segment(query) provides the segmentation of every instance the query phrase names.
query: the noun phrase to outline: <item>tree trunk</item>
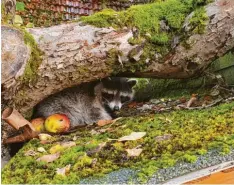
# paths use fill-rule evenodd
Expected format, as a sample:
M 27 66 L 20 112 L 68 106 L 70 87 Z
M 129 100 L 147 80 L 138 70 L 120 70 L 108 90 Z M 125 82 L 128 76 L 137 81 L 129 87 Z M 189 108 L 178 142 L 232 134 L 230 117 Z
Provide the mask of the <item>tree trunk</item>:
M 82 25 L 82 22 L 76 23 L 64 24 L 47 28 L 35 28 L 26 30 L 32 35 L 36 42 L 39 49 L 35 47 L 29 37 L 26 33 L 12 27 L 2 26 L 2 99 L 4 103 L 17 109 L 22 113 L 25 113 L 47 96 L 68 87 L 113 75 L 133 77 L 170 78 L 188 78 L 199 74 L 206 69 L 212 60 L 223 55 L 234 47 L 234 4 L 232 0 L 221 0 L 217 2 L 209 4 L 206 8 L 207 14 L 209 18 L 204 34 L 187 34 L 186 43 L 189 43 L 189 48 L 184 46 L 184 40 L 180 40 L 180 34 L 174 40 L 178 40 L 177 44 L 172 44 L 169 53 L 165 55 L 161 55 L 155 52 L 155 58 L 146 58 L 142 59 L 144 43 L 136 45 L 131 45 L 128 41 L 133 35 L 130 29 L 123 29 L 119 31 L 109 28 L 98 28 L 88 25 Z M 184 25 L 185 34 L 189 29 L 189 22 L 186 18 Z M 37 56 L 41 53 L 41 59 Z

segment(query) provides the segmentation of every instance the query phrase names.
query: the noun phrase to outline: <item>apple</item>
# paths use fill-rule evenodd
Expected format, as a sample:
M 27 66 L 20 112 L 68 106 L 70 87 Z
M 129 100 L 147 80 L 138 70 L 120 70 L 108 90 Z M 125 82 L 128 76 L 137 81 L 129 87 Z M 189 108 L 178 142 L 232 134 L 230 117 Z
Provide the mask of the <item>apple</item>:
M 32 120 L 31 119 L 31 123 L 33 127 L 34 127 L 37 132 L 41 132 L 45 131 L 45 129 L 44 125 L 45 119 L 43 118 L 36 118 Z
M 50 116 L 46 119 L 45 124 L 45 128 L 48 132 L 55 133 L 60 133 L 67 132 L 69 130 L 70 126 L 70 121 L 68 117 L 64 114 L 54 114 Z

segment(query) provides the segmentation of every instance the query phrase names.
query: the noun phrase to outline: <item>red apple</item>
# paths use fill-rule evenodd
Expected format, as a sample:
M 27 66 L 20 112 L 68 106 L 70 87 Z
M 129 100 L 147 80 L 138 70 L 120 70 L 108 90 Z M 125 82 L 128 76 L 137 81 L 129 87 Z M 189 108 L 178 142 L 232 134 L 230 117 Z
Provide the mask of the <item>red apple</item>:
M 45 131 L 45 129 L 44 125 L 45 119 L 43 118 L 36 118 L 32 120 L 31 119 L 31 123 L 33 127 L 34 127 L 37 132 L 41 132 Z
M 46 119 L 45 124 L 45 129 L 49 132 L 56 133 L 60 133 L 67 132 L 69 130 L 70 126 L 70 121 L 68 117 L 64 114 L 54 114 L 50 116 Z

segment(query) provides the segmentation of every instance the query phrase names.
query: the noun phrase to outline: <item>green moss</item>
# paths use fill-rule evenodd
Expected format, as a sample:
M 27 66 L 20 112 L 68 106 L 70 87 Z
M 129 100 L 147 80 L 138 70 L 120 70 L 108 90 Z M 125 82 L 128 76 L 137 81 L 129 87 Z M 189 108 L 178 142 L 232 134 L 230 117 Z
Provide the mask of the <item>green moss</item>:
M 142 39 L 140 38 L 136 38 L 132 37 L 128 39 L 128 42 L 132 45 L 134 45 L 142 43 Z
M 226 54 L 215 61 L 211 64 L 213 66 L 211 66 L 214 71 L 216 72 L 223 69 L 230 67 L 234 65 L 234 55 L 230 52 Z
M 97 27 L 108 27 L 112 26 L 115 27 L 118 23 L 119 25 L 118 18 L 118 13 L 115 11 L 111 9 L 105 9 L 100 12 L 98 12 L 91 16 L 93 18 L 90 18 L 90 16 L 86 17 L 87 16 L 82 17 L 81 20 L 86 23 L 89 24 L 93 25 Z
M 27 143 L 11 160 L 2 170 L 2 183 L 16 184 L 21 183 L 41 184 L 42 183 L 62 183 L 71 184 L 78 183 L 80 179 L 88 177 L 99 176 L 124 167 L 133 168 L 139 171 L 138 176 L 142 182 L 146 182 L 148 178 L 154 174 L 157 170 L 175 165 L 178 161 L 195 162 L 199 155 L 203 155 L 209 150 L 216 150 L 223 154 L 230 152 L 234 147 L 234 126 L 233 113 L 234 102 L 227 104 L 223 104 L 209 109 L 201 110 L 192 110 L 174 111 L 169 113 L 153 114 L 119 119 L 115 124 L 109 125 L 99 128 L 86 128 L 80 129 L 76 132 L 69 135 L 59 136 L 55 136 L 54 143 L 46 144 L 41 144 L 38 139 L 34 139 Z M 71 140 L 75 136 L 77 137 L 76 146 L 61 151 L 61 155 L 58 159 L 51 163 L 39 162 L 35 160 L 44 154 L 40 153 L 36 156 L 25 156 L 24 153 L 30 149 L 36 151 L 38 147 L 44 147 L 48 154 L 50 148 L 55 145 L 58 141 Z M 147 132 L 146 136 L 136 141 L 119 142 L 115 140 L 108 140 L 108 138 L 117 139 L 134 131 L 135 132 Z M 144 150 L 139 157 L 128 157 L 125 149 L 131 149 L 139 146 Z M 69 164 L 72 166 L 66 178 L 56 174 L 56 168 L 62 168 Z M 156 141 L 155 137 L 164 135 L 169 133 L 173 136 L 170 140 Z M 106 145 L 99 151 L 91 153 L 89 152 L 95 149 L 98 144 L 106 141 Z M 91 129 L 99 130 L 109 128 L 110 130 L 103 133 L 99 133 L 95 135 L 91 135 Z M 166 119 L 171 121 L 167 123 Z M 96 161 L 94 165 L 92 161 Z
M 115 75 L 119 73 L 122 69 L 120 66 L 119 60 L 118 57 L 123 55 L 122 54 L 119 50 L 118 50 L 114 48 L 110 49 L 107 53 L 106 65 L 109 66 L 110 69 L 113 75 Z
M 201 8 L 200 8 L 194 11 L 194 15 L 192 17 L 189 21 L 190 21 L 190 24 L 194 33 L 196 33 L 200 34 L 204 33 L 206 26 L 208 22 L 206 21 L 208 21 L 208 17 L 207 15 L 204 7 L 203 7 Z
M 90 16 L 80 18 L 83 22 L 99 27 L 108 27 L 121 28 L 125 27 L 137 29 L 140 37 L 136 38 L 130 38 L 129 41 L 130 44 L 139 44 L 141 43 L 139 38 L 144 38 L 153 46 L 151 51 L 158 52 L 164 54 L 168 53 L 170 49 L 172 40 L 175 36 L 182 35 L 181 39 L 185 37 L 182 26 L 186 18 L 191 12 L 195 10 L 194 15 L 190 21 L 193 27 L 193 31 L 201 33 L 204 29 L 207 18 L 203 8 L 199 8 L 205 5 L 211 1 L 202 0 L 198 1 L 194 0 L 168 0 L 166 1 L 157 1 L 153 3 L 148 4 L 131 6 L 131 7 L 124 11 L 117 12 L 113 10 L 107 9 Z M 166 26 L 161 26 L 162 21 Z
M 191 93 L 195 93 L 204 94 L 205 92 L 203 88 L 202 90 L 202 86 L 209 82 L 205 77 L 199 77 L 201 78 L 187 79 L 180 80 L 176 79 L 140 79 L 139 81 L 139 85 L 135 86 L 136 93 L 135 96 L 136 100 L 140 101 L 144 101 L 155 98 L 159 98 L 163 97 L 170 98 L 175 98 L 183 96 L 190 97 Z
M 167 34 L 166 33 L 162 33 L 160 34 L 159 34 L 155 36 L 152 37 L 151 40 L 152 43 L 159 44 L 159 45 L 166 44 L 169 42 L 169 38 Z
M 80 157 L 79 156 L 78 162 L 75 163 L 73 168 L 75 169 L 73 170 L 78 170 L 82 169 L 86 167 L 89 167 L 92 163 L 93 159 L 87 156 L 88 155 L 84 155 Z
M 41 54 L 42 56 L 42 52 L 37 45 L 37 44 L 34 39 L 32 35 L 25 30 L 21 29 L 24 35 L 24 40 L 25 44 L 29 46 L 31 50 L 31 52 L 29 60 L 28 60 L 25 68 L 24 73 L 20 78 L 24 83 L 30 83 L 28 82 L 34 83 L 37 79 L 37 72 L 40 65 L 42 61 Z
M 207 150 L 205 149 L 201 149 L 196 152 L 200 155 L 205 155 L 207 152 Z
M 192 163 L 196 162 L 197 158 L 197 156 L 193 155 L 186 154 L 182 157 L 182 161 L 183 160 L 186 162 Z

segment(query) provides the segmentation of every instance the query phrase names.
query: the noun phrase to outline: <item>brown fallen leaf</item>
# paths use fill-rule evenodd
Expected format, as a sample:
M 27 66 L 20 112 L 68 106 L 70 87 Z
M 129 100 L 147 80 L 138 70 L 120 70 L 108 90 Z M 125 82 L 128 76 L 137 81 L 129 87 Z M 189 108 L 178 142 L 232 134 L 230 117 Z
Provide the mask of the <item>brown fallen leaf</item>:
M 122 118 L 123 117 L 119 117 L 113 120 L 99 120 L 97 124 L 99 126 L 104 126 L 108 124 L 114 123 Z
M 70 172 L 70 169 L 71 165 L 70 164 L 68 165 L 64 166 L 66 167 L 60 168 L 56 168 L 56 174 L 60 175 L 65 176 Z
M 44 145 L 45 144 L 51 144 L 53 142 L 51 141 L 40 141 L 40 143 Z
M 104 126 L 113 122 L 113 120 L 99 120 L 97 123 L 97 125 L 101 127 L 102 126 Z
M 76 144 L 74 141 L 69 141 L 67 142 L 62 142 L 61 145 L 63 148 L 69 148 L 77 145 Z
M 179 100 L 180 103 L 185 103 L 187 101 L 185 97 L 181 97 Z
M 189 101 L 187 103 L 186 107 L 191 107 L 191 105 L 195 103 L 197 100 L 197 94 L 193 94 Z
M 57 153 L 53 154 L 45 155 L 37 159 L 37 161 L 43 161 L 49 163 L 54 161 L 60 157 L 60 153 Z
M 128 104 L 128 108 L 133 108 L 137 106 L 137 102 L 130 102 L 132 103 Z
M 140 155 L 143 150 L 144 149 L 138 148 L 134 148 L 132 149 L 126 149 L 127 152 L 129 157 L 135 157 Z
M 26 156 L 34 156 L 38 155 L 38 152 L 35 151 L 31 149 L 27 151 L 23 154 Z
M 123 141 L 136 140 L 140 139 L 146 135 L 146 132 L 132 132 L 130 135 L 126 136 L 124 136 L 118 139 L 118 141 Z

